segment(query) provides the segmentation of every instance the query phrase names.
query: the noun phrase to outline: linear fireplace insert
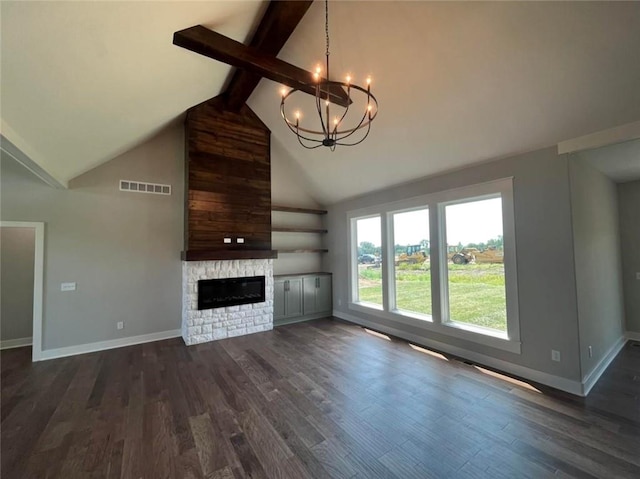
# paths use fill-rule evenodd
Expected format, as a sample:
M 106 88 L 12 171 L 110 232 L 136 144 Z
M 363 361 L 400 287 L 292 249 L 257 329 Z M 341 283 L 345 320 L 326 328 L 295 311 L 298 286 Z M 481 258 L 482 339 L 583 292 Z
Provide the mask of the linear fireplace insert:
M 245 277 L 216 279 L 198 280 L 198 310 L 210 309 L 236 305 L 265 302 L 265 276 L 255 276 L 253 277 Z

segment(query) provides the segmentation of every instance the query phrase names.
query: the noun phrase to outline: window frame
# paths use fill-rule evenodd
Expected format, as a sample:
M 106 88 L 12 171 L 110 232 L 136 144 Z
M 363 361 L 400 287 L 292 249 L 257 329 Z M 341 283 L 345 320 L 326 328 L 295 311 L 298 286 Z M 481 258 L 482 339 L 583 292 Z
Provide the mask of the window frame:
M 395 260 L 390 261 L 388 276 L 389 287 L 388 290 L 389 296 L 388 303 L 390 312 L 404 317 L 433 323 L 434 310 L 433 305 L 433 284 L 430 285 L 430 293 L 432 310 L 432 314 L 430 315 L 398 309 L 397 305 L 396 288 L 395 241 L 395 232 L 394 215 L 399 214 L 423 210 L 427 210 L 429 217 L 429 241 L 430 249 L 432 243 L 431 220 L 431 209 L 429 205 L 422 204 L 422 205 L 413 206 L 396 210 L 387 211 L 386 215 L 388 224 L 387 239 L 388 248 L 387 249 L 387 255 Z M 430 252 L 430 262 L 432 255 Z
M 383 216 L 374 209 L 369 208 L 365 210 L 361 210 L 361 214 L 355 215 L 348 215 L 348 227 L 350 243 L 348 267 L 349 271 L 349 288 L 348 303 L 358 305 L 366 311 L 371 310 L 384 311 L 385 293 L 384 263 L 386 255 L 384 250 L 383 221 Z M 382 277 L 383 305 L 378 305 L 373 303 L 359 301 L 358 260 L 357 220 L 379 217 L 381 224 L 381 236 L 382 264 L 383 272 Z M 367 213 L 367 211 L 375 211 L 371 213 Z
M 451 189 L 347 212 L 347 221 L 350 257 L 348 262 L 349 288 L 348 309 L 373 316 L 398 324 L 457 338 L 517 354 L 521 352 L 515 234 L 515 217 L 513 195 L 513 176 L 483 183 Z M 507 320 L 507 333 L 466 324 L 447 321 L 448 308 L 447 275 L 446 245 L 446 222 L 443 209 L 450 204 L 461 203 L 497 196 L 502 197 L 503 239 Z M 427 208 L 429 212 L 432 317 L 430 321 L 409 312 L 395 309 L 395 258 L 393 228 L 393 214 Z M 363 302 L 353 300 L 358 298 L 357 238 L 356 221 L 378 216 L 381 220 L 383 306 Z

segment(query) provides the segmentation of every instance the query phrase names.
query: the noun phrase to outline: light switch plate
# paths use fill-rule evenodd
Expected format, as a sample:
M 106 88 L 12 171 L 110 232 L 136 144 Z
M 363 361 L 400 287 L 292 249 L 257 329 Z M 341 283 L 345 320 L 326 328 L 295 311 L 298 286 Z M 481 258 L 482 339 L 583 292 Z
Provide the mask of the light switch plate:
M 75 291 L 76 289 L 76 283 L 74 282 L 64 282 L 66 283 L 61 283 L 61 287 L 60 290 L 63 291 Z

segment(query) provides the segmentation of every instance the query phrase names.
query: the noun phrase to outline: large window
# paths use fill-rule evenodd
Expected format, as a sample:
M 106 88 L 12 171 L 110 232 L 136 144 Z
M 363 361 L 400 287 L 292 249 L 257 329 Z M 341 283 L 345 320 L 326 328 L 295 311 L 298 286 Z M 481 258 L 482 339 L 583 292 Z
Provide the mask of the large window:
M 379 215 L 374 217 L 364 218 L 355 220 L 356 230 L 356 247 L 358 277 L 357 294 L 359 302 L 368 303 L 374 305 L 383 306 L 383 300 L 382 269 L 381 228 L 381 219 Z
M 388 320 L 458 337 L 516 353 L 520 353 L 512 182 L 511 178 L 413 198 L 349 213 L 352 258 L 350 262 L 351 280 L 350 308 Z
M 502 200 L 500 196 L 493 198 L 458 202 L 444 205 L 444 212 L 446 247 L 446 303 L 448 307 L 445 316 L 448 322 L 459 323 L 507 332 L 507 321 L 503 243 Z
M 431 289 L 430 237 L 429 228 L 429 211 L 427 207 L 415 210 L 393 213 L 394 262 L 395 302 L 395 309 L 402 312 L 413 313 L 420 319 L 431 319 L 432 310 Z

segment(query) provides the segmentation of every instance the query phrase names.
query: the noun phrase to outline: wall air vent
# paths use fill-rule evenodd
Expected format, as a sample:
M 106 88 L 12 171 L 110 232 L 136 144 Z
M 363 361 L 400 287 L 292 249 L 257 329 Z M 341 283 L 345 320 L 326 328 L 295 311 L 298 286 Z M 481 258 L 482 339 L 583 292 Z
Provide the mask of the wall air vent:
M 163 195 L 171 195 L 171 186 L 167 185 L 150 183 L 136 181 L 126 180 L 120 180 L 119 187 L 120 191 L 125 191 L 141 193 L 147 193 Z

